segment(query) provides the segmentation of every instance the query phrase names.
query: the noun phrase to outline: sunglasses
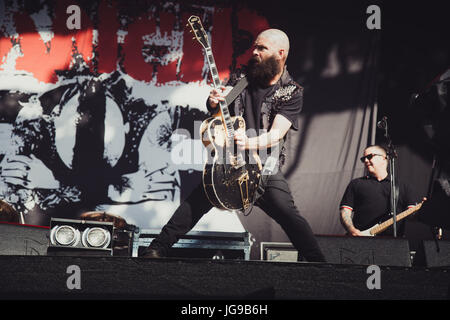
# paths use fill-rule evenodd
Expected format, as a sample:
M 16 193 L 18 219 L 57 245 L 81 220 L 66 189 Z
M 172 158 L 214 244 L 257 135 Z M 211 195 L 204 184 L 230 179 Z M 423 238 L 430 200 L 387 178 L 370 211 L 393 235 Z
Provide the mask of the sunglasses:
M 378 156 L 385 157 L 384 155 L 380 154 L 369 154 L 360 158 L 361 162 L 364 163 L 366 159 L 370 161 L 374 156 Z

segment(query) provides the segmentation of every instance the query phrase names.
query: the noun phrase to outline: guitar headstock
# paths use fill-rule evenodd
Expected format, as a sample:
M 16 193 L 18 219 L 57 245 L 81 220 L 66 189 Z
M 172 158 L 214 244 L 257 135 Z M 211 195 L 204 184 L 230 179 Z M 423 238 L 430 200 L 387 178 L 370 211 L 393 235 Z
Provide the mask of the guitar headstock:
M 210 47 L 207 34 L 206 33 L 201 22 L 200 18 L 197 16 L 191 16 L 188 20 L 188 26 L 192 27 L 191 28 L 191 32 L 195 35 L 194 39 L 196 39 L 206 50 L 209 46 Z

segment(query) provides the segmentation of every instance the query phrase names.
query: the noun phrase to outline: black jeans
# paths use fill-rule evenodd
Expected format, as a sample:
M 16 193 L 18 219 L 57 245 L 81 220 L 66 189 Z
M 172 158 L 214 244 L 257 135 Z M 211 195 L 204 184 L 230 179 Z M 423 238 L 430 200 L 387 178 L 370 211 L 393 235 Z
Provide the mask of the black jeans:
M 307 261 L 314 262 L 325 262 L 325 258 L 320 249 L 308 222 L 301 216 L 294 202 L 287 182 L 281 172 L 279 172 L 268 179 L 266 185 L 264 194 L 254 203 L 260 208 L 280 225 L 287 235 L 292 243 L 299 252 Z M 212 207 L 204 192 L 203 186 L 200 184 L 182 204 L 178 208 L 169 221 L 162 229 L 160 234 L 151 243 L 150 248 L 154 248 L 160 250 L 166 255 L 171 246 L 179 240 L 179 238 L 191 230 L 205 213 L 207 213 Z

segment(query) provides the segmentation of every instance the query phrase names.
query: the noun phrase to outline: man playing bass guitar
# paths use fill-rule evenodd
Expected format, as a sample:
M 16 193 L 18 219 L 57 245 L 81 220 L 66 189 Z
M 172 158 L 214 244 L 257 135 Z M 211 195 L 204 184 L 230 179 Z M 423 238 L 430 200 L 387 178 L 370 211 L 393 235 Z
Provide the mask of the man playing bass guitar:
M 364 163 L 367 172 L 366 176 L 354 179 L 349 183 L 345 191 L 340 204 L 340 213 L 341 223 L 350 236 L 373 236 L 378 235 L 389 236 L 393 236 L 393 219 L 390 214 L 390 204 L 391 188 L 388 171 L 388 156 L 386 150 L 381 146 L 377 145 L 373 145 L 366 148 L 360 160 Z M 421 208 L 422 203 L 416 204 L 420 198 L 415 196 L 409 186 L 400 182 L 397 192 L 399 196 L 397 205 L 400 210 L 405 210 L 397 215 L 398 227 L 398 235 L 403 237 L 405 229 L 404 219 Z M 422 201 L 427 200 L 424 197 Z

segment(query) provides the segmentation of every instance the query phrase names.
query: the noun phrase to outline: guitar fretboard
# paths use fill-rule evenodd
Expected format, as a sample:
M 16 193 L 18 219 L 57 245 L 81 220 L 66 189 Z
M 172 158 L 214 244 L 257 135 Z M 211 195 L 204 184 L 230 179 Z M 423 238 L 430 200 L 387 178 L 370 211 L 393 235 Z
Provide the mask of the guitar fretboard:
M 371 235 L 375 235 L 383 231 L 389 227 L 393 224 L 393 218 L 391 218 L 375 227 L 370 230 Z M 405 218 L 420 209 L 423 203 L 424 202 L 421 203 L 408 209 L 397 215 L 397 222 Z
M 220 89 L 221 83 L 219 75 L 215 61 L 212 51 L 210 47 L 205 49 L 205 50 L 214 86 L 216 89 Z M 227 103 L 224 101 L 220 101 L 219 103 L 223 119 L 226 127 L 227 135 L 228 139 L 233 139 L 234 135 L 234 130 L 229 111 Z

